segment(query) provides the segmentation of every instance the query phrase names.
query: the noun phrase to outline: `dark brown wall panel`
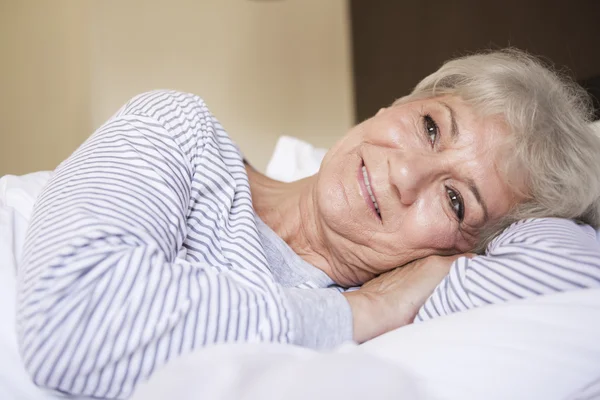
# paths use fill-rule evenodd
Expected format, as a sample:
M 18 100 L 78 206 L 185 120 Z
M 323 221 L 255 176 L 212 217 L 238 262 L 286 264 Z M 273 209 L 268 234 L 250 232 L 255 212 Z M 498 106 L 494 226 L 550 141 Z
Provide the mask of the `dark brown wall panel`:
M 479 1 L 469 0 L 439 1 L 401 0 L 351 0 L 354 70 L 356 97 L 356 114 L 359 121 L 369 117 L 381 107 L 410 92 L 419 80 L 436 69 L 447 59 L 482 49 L 514 46 L 545 57 L 560 68 L 567 68 L 572 76 L 580 80 L 600 75 L 600 0 L 558 1 L 529 0 Z

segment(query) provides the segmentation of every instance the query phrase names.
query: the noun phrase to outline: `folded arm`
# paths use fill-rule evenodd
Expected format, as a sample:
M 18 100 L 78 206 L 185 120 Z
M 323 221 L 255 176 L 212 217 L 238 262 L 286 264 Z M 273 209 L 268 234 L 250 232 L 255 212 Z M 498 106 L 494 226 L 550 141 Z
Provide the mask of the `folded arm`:
M 301 336 L 307 329 L 301 324 L 312 324 L 332 330 L 330 345 L 345 338 L 334 335 L 338 326 L 322 325 L 337 309 L 321 309 L 321 313 L 307 313 L 308 322 L 297 314 L 307 311 L 298 305 L 301 294 L 279 287 L 268 270 L 255 230 L 251 200 L 241 156 L 199 98 L 190 94 L 160 91 L 137 96 L 59 167 L 36 204 L 24 249 L 24 258 L 19 270 L 18 307 L 18 334 L 23 359 L 36 384 L 67 393 L 105 398 L 126 398 L 132 392 L 137 382 L 150 376 L 154 370 L 172 358 L 208 344 L 241 341 L 291 342 L 319 347 L 319 341 Z M 330 301 L 331 293 L 317 291 L 309 301 L 347 307 L 342 297 Z M 191 230 L 195 241 L 185 239 Z

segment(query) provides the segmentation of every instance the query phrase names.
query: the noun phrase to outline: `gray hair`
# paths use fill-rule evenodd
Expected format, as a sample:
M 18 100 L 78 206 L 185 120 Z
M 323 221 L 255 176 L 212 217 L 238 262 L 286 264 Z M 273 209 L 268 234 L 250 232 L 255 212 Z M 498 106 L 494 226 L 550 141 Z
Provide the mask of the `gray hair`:
M 458 58 L 447 62 L 437 71 L 423 79 L 409 96 L 397 100 L 395 104 L 416 99 L 449 95 L 457 96 L 471 106 L 479 116 L 500 118 L 511 133 L 507 145 L 510 151 L 503 153 L 503 172 L 508 184 L 517 190 L 513 177 L 524 183 L 528 191 L 523 201 L 513 207 L 507 216 L 493 226 L 487 227 L 482 233 L 480 242 L 475 250 L 481 252 L 494 237 L 513 222 L 524 218 L 553 217 L 566 218 L 589 224 L 595 228 L 600 227 L 600 139 L 591 129 L 592 111 L 590 98 L 580 86 L 534 57 L 516 49 L 507 49 Z

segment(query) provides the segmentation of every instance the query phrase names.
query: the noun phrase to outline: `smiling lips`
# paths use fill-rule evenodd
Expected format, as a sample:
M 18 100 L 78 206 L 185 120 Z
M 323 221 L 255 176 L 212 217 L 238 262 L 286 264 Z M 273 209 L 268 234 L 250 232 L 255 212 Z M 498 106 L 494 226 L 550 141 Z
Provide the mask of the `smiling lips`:
M 366 167 L 364 164 L 362 167 L 362 173 L 366 188 L 372 202 L 376 212 L 379 217 L 380 219 L 381 217 L 379 207 L 372 190 L 371 185 L 367 171 Z

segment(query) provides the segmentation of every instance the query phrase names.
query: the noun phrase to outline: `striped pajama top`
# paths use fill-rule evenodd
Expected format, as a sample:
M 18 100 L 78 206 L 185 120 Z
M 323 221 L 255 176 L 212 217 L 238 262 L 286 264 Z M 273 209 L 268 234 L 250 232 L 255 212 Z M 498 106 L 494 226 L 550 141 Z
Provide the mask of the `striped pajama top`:
M 347 302 L 328 277 L 293 253 L 254 213 L 242 155 L 198 96 L 170 91 L 154 91 L 133 98 L 61 165 L 36 202 L 18 272 L 18 301 L 17 320 L 19 343 L 24 363 L 36 384 L 60 392 L 104 398 L 127 398 L 140 380 L 147 379 L 156 369 L 177 356 L 214 343 L 264 341 L 290 343 L 316 348 L 330 348 L 352 337 L 352 316 Z M 487 304 L 553 292 L 600 285 L 600 249 L 591 229 L 566 220 L 540 219 L 514 224 L 491 243 L 487 256 L 458 260 L 416 317 L 418 321 Z

